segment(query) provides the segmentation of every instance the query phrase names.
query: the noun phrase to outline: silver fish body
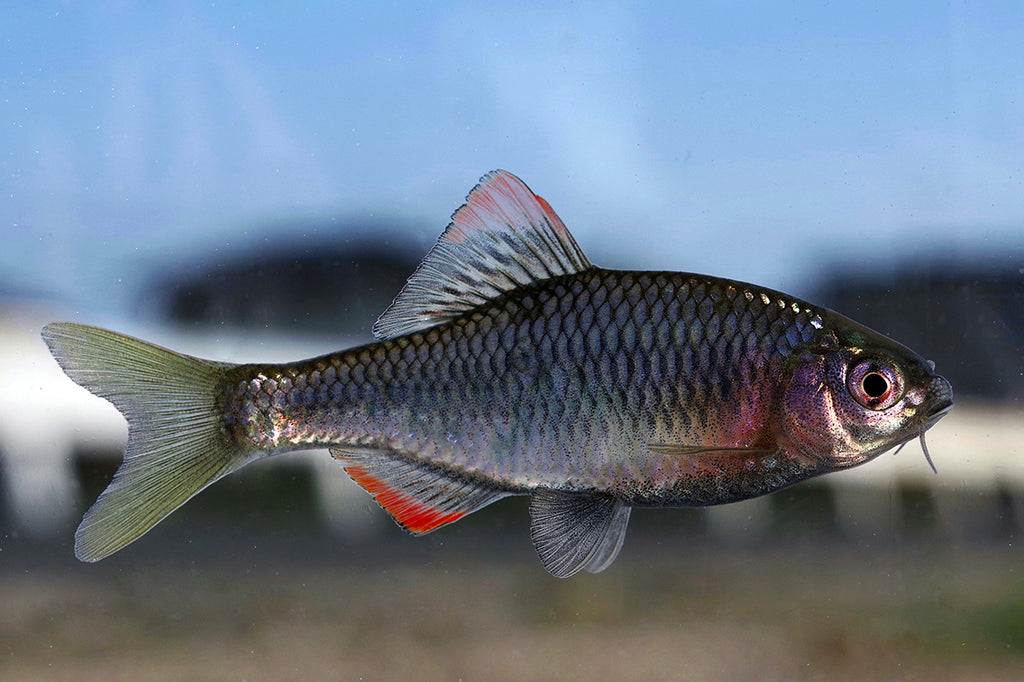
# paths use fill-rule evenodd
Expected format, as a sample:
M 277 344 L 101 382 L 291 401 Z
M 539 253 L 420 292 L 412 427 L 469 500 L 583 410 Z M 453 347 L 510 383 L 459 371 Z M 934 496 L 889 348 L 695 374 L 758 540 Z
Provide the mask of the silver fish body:
M 519 493 L 539 488 L 612 493 L 633 505 L 709 505 L 751 497 L 824 470 L 825 460 L 775 450 L 776 428 L 768 417 L 790 352 L 827 336 L 823 320 L 830 313 L 772 292 L 735 282 L 683 274 L 610 271 L 596 268 L 519 290 L 450 323 L 335 355 L 283 366 L 241 366 L 232 372 L 222 408 L 240 446 L 263 450 L 321 447 L 370 448 L 485 478 L 491 485 Z M 657 447 L 664 444 L 754 449 L 747 457 L 726 451 L 720 459 L 750 463 L 750 475 L 740 480 L 724 474 L 695 481 L 696 459 Z
M 130 421 L 130 436 L 124 464 L 79 528 L 76 550 L 81 559 L 96 560 L 132 541 L 199 490 L 251 460 L 289 450 L 327 446 L 348 472 L 410 533 L 427 533 L 507 495 L 531 494 L 532 539 L 547 570 L 560 577 L 606 568 L 621 547 L 632 506 L 709 506 L 761 495 L 811 477 L 859 464 L 922 434 L 953 405 L 951 387 L 924 359 L 902 346 L 827 309 L 751 284 L 687 273 L 611 271 L 592 266 L 549 206 L 512 175 L 495 171 L 473 191 L 437 244 L 375 328 L 380 341 L 347 351 L 286 365 L 226 365 L 189 358 L 110 332 L 64 323 L 48 326 L 43 335 L 70 377 L 114 402 Z M 185 423 L 185 438 L 175 441 L 168 434 Z M 178 395 L 175 404 L 160 396 L 161 387 Z

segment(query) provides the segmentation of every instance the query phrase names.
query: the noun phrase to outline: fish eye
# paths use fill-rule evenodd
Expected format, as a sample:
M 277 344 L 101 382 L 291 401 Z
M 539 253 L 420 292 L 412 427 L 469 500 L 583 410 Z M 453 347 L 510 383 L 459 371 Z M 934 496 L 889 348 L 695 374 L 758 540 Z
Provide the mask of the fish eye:
M 875 360 L 864 360 L 859 362 L 850 369 L 847 380 L 847 388 L 854 399 L 863 407 L 874 410 L 885 410 L 897 403 L 903 397 L 903 378 L 896 368 L 886 363 Z

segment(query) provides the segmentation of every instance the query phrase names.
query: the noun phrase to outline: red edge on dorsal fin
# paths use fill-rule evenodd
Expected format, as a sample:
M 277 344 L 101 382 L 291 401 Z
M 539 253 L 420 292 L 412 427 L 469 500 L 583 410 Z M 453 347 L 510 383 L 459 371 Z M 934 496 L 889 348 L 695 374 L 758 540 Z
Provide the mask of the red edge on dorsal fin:
M 534 196 L 537 200 L 551 225 L 558 233 L 562 234 L 567 233 L 567 228 L 547 201 L 541 196 L 534 194 Z
M 475 230 L 493 230 L 495 225 L 507 224 L 519 224 L 524 217 L 529 225 L 543 226 L 543 221 L 558 234 L 563 235 L 568 232 L 563 222 L 547 201 L 535 193 L 520 179 L 507 171 L 497 170 L 487 175 L 468 197 L 466 206 L 472 210 L 474 220 L 467 220 L 465 224 Z
M 533 225 L 537 229 L 551 229 L 560 239 L 573 240 L 564 223 L 546 200 L 532 192 L 522 180 L 507 171 L 497 170 L 486 175 L 467 197 L 467 201 L 453 216 L 452 224 L 441 238 L 454 244 L 464 243 L 477 233 L 493 232 L 497 226 L 516 226 Z M 573 249 L 579 250 L 573 241 Z M 581 251 L 579 257 L 585 261 Z
M 391 486 L 368 472 L 364 467 L 357 465 L 345 466 L 345 470 L 353 480 L 373 496 L 376 502 L 383 508 L 408 532 L 416 534 L 424 534 L 458 520 L 466 515 L 469 511 L 458 511 L 448 512 L 423 504 L 408 494 Z
M 593 267 L 551 206 L 511 173 L 498 170 L 487 174 L 469 194 L 467 202 L 454 213 L 451 222 L 396 298 L 374 325 L 373 332 L 378 339 L 389 339 L 449 321 L 509 291 L 558 276 L 579 273 Z

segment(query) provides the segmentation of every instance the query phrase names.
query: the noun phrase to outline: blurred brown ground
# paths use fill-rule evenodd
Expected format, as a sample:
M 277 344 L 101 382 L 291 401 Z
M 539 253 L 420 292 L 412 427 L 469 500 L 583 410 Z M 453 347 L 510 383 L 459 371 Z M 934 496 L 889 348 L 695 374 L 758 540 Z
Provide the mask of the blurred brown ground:
M 330 679 L 526 680 L 969 679 L 1024 679 L 1024 592 L 1019 551 L 1011 537 L 963 545 L 897 532 L 876 542 L 841 540 L 814 532 L 776 535 L 750 547 L 727 546 L 694 529 L 692 511 L 638 510 L 621 556 L 606 573 L 556 580 L 544 572 L 530 547 L 525 509 L 520 500 L 506 501 L 427 537 L 411 538 L 392 527 L 362 542 L 341 542 L 310 523 L 302 508 L 233 499 L 229 488 L 220 495 L 243 509 L 227 520 L 208 512 L 201 499 L 217 499 L 216 489 L 206 493 L 130 548 L 94 566 L 73 559 L 70 533 L 56 542 L 37 545 L 7 533 L 0 548 L 0 679 L 200 679 L 223 680 Z

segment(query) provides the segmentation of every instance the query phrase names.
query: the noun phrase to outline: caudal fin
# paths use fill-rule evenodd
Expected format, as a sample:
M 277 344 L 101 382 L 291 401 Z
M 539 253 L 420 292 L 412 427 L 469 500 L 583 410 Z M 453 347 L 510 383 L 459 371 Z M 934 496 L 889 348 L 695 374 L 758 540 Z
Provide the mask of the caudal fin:
M 79 384 L 114 404 L 128 421 L 129 435 L 123 461 L 110 484 L 86 513 L 76 533 L 75 554 L 81 561 L 96 562 L 135 540 L 201 490 L 251 460 L 253 455 L 232 445 L 223 429 L 217 399 L 223 389 L 225 372 L 231 365 L 206 361 L 184 355 L 110 331 L 72 323 L 52 323 L 43 328 L 42 337 L 66 374 Z

